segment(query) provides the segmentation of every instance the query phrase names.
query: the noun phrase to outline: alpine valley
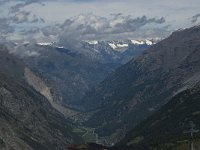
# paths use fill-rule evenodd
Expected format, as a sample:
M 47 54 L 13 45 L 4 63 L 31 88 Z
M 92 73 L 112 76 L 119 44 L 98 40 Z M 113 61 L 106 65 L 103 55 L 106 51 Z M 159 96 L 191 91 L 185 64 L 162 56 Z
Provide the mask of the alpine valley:
M 157 38 L 126 40 L 80 40 L 76 45 L 72 46 L 61 45 L 59 42 L 21 42 L 7 41 L 1 42 L 0 53 L 0 150 L 112 150 L 185 150 L 189 149 L 196 150 L 200 150 L 200 32 L 200 26 L 195 26 L 189 28 L 178 30 L 173 33 L 165 39 Z M 154 19 L 149 19 L 150 22 L 157 21 Z M 145 16 L 141 22 L 145 22 Z
M 84 106 L 86 111 L 94 111 L 93 116 L 87 120 L 84 124 L 93 128 L 95 128 L 95 132 L 101 137 L 109 143 L 114 143 L 121 139 L 128 131 L 150 115 L 155 113 L 173 97 L 183 91 L 194 87 L 200 80 L 200 52 L 199 48 L 200 28 L 198 26 L 192 28 L 174 32 L 172 35 L 148 49 L 143 55 L 133 59 L 126 64 L 120 67 L 112 73 L 95 88 L 84 97 L 82 101 L 82 106 Z
M 88 92 L 99 83 L 110 73 L 123 64 L 127 63 L 131 58 L 142 54 L 145 50 L 159 40 L 132 40 L 110 41 L 81 41 L 79 48 L 66 48 L 63 46 L 56 43 L 49 43 L 45 42 L 41 43 L 30 43 L 26 42 L 22 44 L 14 43 L 12 44 L 15 49 L 27 49 L 32 50 L 36 53 L 38 53 L 38 55 L 31 57 L 23 57 L 19 54 L 17 54 L 17 57 L 21 58 L 28 67 L 32 70 L 36 72 L 41 79 L 49 88 L 51 93 L 52 101 L 61 106 L 55 106 L 57 110 L 64 114 L 68 117 L 72 116 L 77 113 L 70 109 L 70 108 L 79 110 L 82 109 L 80 102 L 87 92 Z M 34 86 L 36 90 L 40 91 L 40 87 L 36 86 L 39 85 L 33 81 L 29 80 Z M 26 73 L 30 73 L 27 70 Z

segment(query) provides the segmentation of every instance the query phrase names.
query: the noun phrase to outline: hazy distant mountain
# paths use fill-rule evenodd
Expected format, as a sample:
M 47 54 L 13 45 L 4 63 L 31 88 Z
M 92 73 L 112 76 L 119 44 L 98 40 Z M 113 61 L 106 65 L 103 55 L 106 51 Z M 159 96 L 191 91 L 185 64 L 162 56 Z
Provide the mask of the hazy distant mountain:
M 82 41 L 81 43 L 82 47 L 86 49 L 88 53 L 87 54 L 94 57 L 94 58 L 102 60 L 108 62 L 117 62 L 121 64 L 123 64 L 127 62 L 133 58 L 139 55 L 145 50 L 149 47 L 153 45 L 161 39 L 153 39 L 149 40 L 145 39 L 147 40 L 125 40 L 101 41 Z
M 103 41 L 97 41 L 93 40 L 82 41 L 79 43 L 77 43 L 78 47 L 75 45 L 76 48 L 72 48 L 72 51 L 75 51 L 84 55 L 85 55 L 91 59 L 93 59 L 106 63 L 118 63 L 122 64 L 127 62 L 133 58 L 134 57 L 139 55 L 145 50 L 149 47 L 155 44 L 162 39 L 156 38 L 158 39 L 131 40 L 123 40 Z M 46 46 L 62 49 L 70 49 L 65 47 L 57 43 L 47 42 L 39 42 L 41 43 L 37 43 L 37 45 L 45 47 Z
M 111 74 L 83 99 L 82 107 L 87 108 L 86 111 L 92 110 L 96 110 L 93 116 L 85 124 L 85 125 L 96 128 L 96 132 L 100 136 L 110 136 L 107 140 L 110 143 L 115 142 L 117 138 L 121 138 L 126 132 L 128 130 L 132 128 L 145 118 L 157 110 L 163 105 L 169 101 L 171 97 L 184 90 L 193 87 L 200 79 L 200 45 L 199 41 L 200 35 L 200 27 L 194 27 L 192 28 L 175 32 L 168 38 L 151 47 L 142 55 L 124 65 Z M 115 135 L 121 135 L 118 137 Z

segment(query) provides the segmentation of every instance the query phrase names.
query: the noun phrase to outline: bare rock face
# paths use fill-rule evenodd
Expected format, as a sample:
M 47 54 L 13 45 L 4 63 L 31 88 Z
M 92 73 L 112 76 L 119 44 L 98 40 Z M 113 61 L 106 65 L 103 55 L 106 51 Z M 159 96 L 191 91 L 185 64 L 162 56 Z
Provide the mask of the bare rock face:
M 35 77 L 27 67 L 26 70 L 24 64 L 14 57 L 3 51 L 0 51 L 0 114 L 0 149 L 11 150 L 33 150 L 31 149 L 42 150 L 48 149 L 57 150 L 63 150 L 67 149 L 68 145 L 75 142 L 81 141 L 81 139 L 72 133 L 72 126 L 64 117 L 64 116 L 54 109 L 51 104 L 51 95 L 49 89 L 36 76 Z M 29 82 L 32 83 L 32 87 L 27 83 L 23 74 L 30 75 Z M 43 96 L 34 89 L 40 90 Z M 47 100 L 44 96 L 45 96 L 50 100 Z M 35 89 L 33 88 L 35 85 Z
M 51 93 L 51 89 L 45 84 L 43 80 L 33 73 L 30 69 L 26 67 L 24 73 L 25 78 L 26 78 L 28 83 L 34 87 L 36 91 L 37 90 L 39 92 L 48 99 L 50 103 L 53 103 L 53 97 Z
M 41 94 L 46 97 L 46 99 L 50 102 L 51 106 L 64 115 L 66 116 L 64 117 L 71 117 L 78 114 L 79 113 L 75 111 L 66 107 L 62 106 L 62 104 L 59 104 L 59 100 L 56 99 L 57 97 L 53 95 L 51 90 L 45 83 L 41 78 L 32 72 L 29 68 L 25 67 L 24 75 L 29 85 L 30 85 L 37 91 Z

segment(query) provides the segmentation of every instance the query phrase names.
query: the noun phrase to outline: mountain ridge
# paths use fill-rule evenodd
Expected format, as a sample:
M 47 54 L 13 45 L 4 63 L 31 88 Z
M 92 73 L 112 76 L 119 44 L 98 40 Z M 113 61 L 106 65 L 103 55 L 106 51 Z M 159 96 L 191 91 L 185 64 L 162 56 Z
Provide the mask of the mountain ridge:
M 33 89 L 33 87 L 29 86 L 25 79 L 24 74 L 25 65 L 19 60 L 6 52 L 6 48 L 1 48 L 0 53 L 0 61 L 2 65 L 0 67 L 0 132 L 0 148 L 8 150 L 16 150 L 20 149 L 25 150 L 39 149 L 43 150 L 48 149 L 66 149 L 68 145 L 74 142 L 82 141 L 83 140 L 72 132 L 73 126 L 69 121 L 64 118 L 64 116 L 57 111 L 53 109 L 47 99 L 38 92 Z
M 157 110 L 163 105 L 167 103 L 174 95 L 188 88 L 192 88 L 199 81 L 200 77 L 199 59 L 200 53 L 199 47 L 200 27 L 194 27 L 181 31 L 175 32 L 169 37 L 153 46 L 142 55 L 132 60 L 111 74 L 83 99 L 83 105 L 87 108 L 86 111 L 90 111 L 90 108 L 97 109 L 99 110 L 85 124 L 92 127 L 97 127 L 95 131 L 97 132 L 99 136 L 111 136 L 117 129 L 121 129 L 123 135 L 124 131 L 128 130 L 133 127 L 142 120 Z
M 189 141 L 191 140 L 190 133 L 185 131 L 190 131 L 191 125 L 194 124 L 194 128 L 196 132 L 194 134 L 194 145 L 197 150 L 199 147 L 200 134 L 198 132 L 200 127 L 199 124 L 199 119 L 200 115 L 199 110 L 200 105 L 199 101 L 200 93 L 200 82 L 194 87 L 181 92 L 175 96 L 165 105 L 157 112 L 148 118 L 143 121 L 130 131 L 128 133 L 124 139 L 115 146 L 116 150 L 119 149 L 127 150 L 132 149 L 153 149 L 158 148 L 163 150 L 168 149 L 174 150 L 175 149 L 179 150 L 189 148 Z

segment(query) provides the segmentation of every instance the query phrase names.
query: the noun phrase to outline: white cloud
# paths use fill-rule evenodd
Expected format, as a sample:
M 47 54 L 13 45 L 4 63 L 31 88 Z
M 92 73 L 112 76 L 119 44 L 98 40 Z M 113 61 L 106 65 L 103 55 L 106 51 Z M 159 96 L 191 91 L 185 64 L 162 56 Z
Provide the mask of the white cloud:
M 58 1 L 48 0 L 1 0 L 0 5 L 4 9 L 0 14 L 0 19 L 4 21 L 4 23 L 0 23 L 0 27 L 2 27 L 4 34 L 9 33 L 9 37 L 13 33 L 15 37 L 32 38 L 54 40 L 57 38 L 62 41 L 69 40 L 68 43 L 75 39 L 77 40 L 86 39 L 102 39 L 123 38 L 161 36 L 165 36 L 175 29 L 188 27 L 194 25 L 196 22 L 191 23 L 192 16 L 199 13 L 200 5 L 200 0 L 161 0 L 150 0 L 152 1 L 144 0 L 75 0 L 56 0 Z M 86 16 L 78 14 L 96 14 Z M 6 10 L 10 10 L 9 14 L 5 15 Z M 162 17 L 166 18 L 164 23 L 164 21 Z M 63 23 L 66 19 L 68 20 L 64 23 Z M 116 14 L 111 16 L 110 14 Z M 79 17 L 72 17 L 77 16 Z
M 147 26 L 153 24 L 161 24 L 165 23 L 165 19 L 163 17 L 159 18 L 148 18 L 145 16 L 135 18 L 129 15 L 128 16 L 120 15 L 113 15 L 110 17 L 101 17 L 94 15 L 92 13 L 88 14 L 85 14 L 79 15 L 70 19 L 67 19 L 60 27 L 60 31 L 62 32 L 57 31 L 57 33 L 60 33 L 59 37 L 61 41 L 61 42 L 65 43 L 69 40 L 68 44 L 69 43 L 73 41 L 71 40 L 84 40 L 101 39 L 99 40 L 108 39 L 115 39 L 119 38 L 122 39 L 126 39 L 131 36 L 133 37 L 134 36 L 134 32 L 145 26 Z M 145 34 L 144 31 L 143 34 Z
M 155 16 L 160 17 L 164 16 L 167 20 L 172 21 L 175 19 L 177 20 L 182 19 L 182 18 L 186 20 L 188 17 L 198 13 L 200 8 L 200 1 L 198 0 L 189 0 L 191 1 L 185 0 L 150 0 L 152 1 L 144 0 L 104 0 L 84 2 L 84 0 L 81 0 L 81 2 L 67 0 L 63 1 L 59 0 L 57 1 L 48 1 L 44 2 L 45 4 L 45 8 L 41 7 L 37 5 L 30 5 L 26 8 L 30 10 L 32 10 L 38 15 L 50 21 L 54 21 L 61 22 L 66 19 L 79 14 L 86 13 L 93 13 L 100 16 L 108 16 L 112 13 L 122 13 L 126 15 L 131 15 L 135 17 L 145 15 L 149 17 L 153 17 Z

